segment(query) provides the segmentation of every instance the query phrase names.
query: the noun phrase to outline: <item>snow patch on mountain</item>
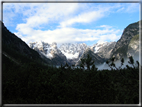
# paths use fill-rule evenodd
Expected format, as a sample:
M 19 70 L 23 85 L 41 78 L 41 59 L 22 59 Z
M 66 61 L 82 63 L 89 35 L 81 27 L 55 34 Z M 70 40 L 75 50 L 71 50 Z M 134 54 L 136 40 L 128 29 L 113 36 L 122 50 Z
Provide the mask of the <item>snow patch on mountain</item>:
M 79 57 L 79 52 L 75 53 L 76 54 L 67 53 L 63 51 L 61 51 L 66 57 L 68 59 L 74 59 Z
M 51 58 L 49 59 L 53 58 L 54 54 L 60 54 L 61 53 L 60 50 L 57 49 L 57 43 L 53 42 L 52 44 L 45 43 L 45 42 L 40 41 L 38 42 L 31 43 L 30 42 L 29 47 L 35 50 L 39 51 L 48 58 Z
M 47 58 L 51 59 L 52 57 L 53 59 L 53 55 L 51 53 L 47 53 L 49 54 L 46 54 Z
M 60 51 L 61 49 L 61 52 L 65 55 L 67 59 L 74 59 L 78 58 L 83 54 L 87 47 L 88 46 L 84 43 L 79 43 L 81 44 L 77 43 L 66 43 L 62 44 L 59 48 Z
M 57 55 L 61 57 L 67 57 L 65 58 L 69 61 L 70 60 L 76 61 L 75 62 L 79 60 L 86 50 L 87 49 L 89 48 L 90 49 L 95 53 L 101 57 L 102 58 L 109 58 L 109 57 L 111 53 L 111 51 L 115 45 L 114 43 L 115 42 L 99 42 L 97 43 L 92 46 L 88 46 L 84 43 L 64 43 L 59 46 L 61 47 L 57 47 L 57 44 L 58 43 L 54 42 L 51 44 L 40 41 L 41 42 L 37 42 L 31 43 L 28 45 L 33 49 L 41 53 L 47 57 L 47 58 L 52 59 Z M 112 45 L 113 43 L 114 45 Z
M 90 48 L 95 52 L 93 53 L 97 53 L 100 52 L 100 49 L 105 46 L 108 46 L 114 42 L 99 42 L 95 44 Z

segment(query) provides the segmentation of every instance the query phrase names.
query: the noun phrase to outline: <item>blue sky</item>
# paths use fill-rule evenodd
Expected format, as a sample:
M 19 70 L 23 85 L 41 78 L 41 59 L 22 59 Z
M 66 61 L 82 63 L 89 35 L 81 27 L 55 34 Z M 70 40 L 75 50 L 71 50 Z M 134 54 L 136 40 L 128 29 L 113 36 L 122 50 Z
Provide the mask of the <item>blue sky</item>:
M 66 43 L 70 43 L 79 42 L 87 43 L 87 45 L 92 45 L 96 43 L 96 42 L 113 41 L 118 41 L 120 38 L 123 32 L 124 28 L 125 28 L 130 24 L 139 21 L 139 8 L 140 4 L 138 3 L 3 3 L 3 21 L 5 25 L 10 31 L 14 33 L 24 41 L 28 44 L 29 42 L 33 42 L 42 41 L 50 43 L 55 42 L 57 42 L 57 44 Z

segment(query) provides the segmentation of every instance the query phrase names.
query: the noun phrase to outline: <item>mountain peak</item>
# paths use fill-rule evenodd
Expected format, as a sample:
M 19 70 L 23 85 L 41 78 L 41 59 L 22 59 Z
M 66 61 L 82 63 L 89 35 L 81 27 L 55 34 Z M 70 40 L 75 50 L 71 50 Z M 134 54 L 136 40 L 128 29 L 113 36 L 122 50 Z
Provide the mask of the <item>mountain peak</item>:
M 85 50 L 87 47 L 88 46 L 84 43 L 79 43 L 81 44 L 77 43 L 64 43 L 66 44 L 62 44 L 59 48 L 59 51 L 60 49 L 62 53 L 66 55 L 65 56 L 68 58 L 66 59 L 72 59 L 79 58 Z
M 121 59 L 123 57 L 124 58 L 125 57 L 129 57 L 127 55 L 128 47 L 132 38 L 137 35 L 139 36 L 139 20 L 138 22 L 130 24 L 125 28 L 121 37 L 117 42 L 113 50 L 112 51 L 112 55 L 111 56 L 116 58 L 117 59 Z

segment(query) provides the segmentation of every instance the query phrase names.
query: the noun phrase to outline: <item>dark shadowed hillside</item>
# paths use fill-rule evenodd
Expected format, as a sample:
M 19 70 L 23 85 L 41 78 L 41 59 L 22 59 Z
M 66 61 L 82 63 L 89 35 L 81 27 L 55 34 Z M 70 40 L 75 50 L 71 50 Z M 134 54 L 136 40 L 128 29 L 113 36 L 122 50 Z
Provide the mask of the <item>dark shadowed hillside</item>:
M 22 62 L 26 63 L 32 61 L 36 61 L 46 63 L 51 63 L 50 59 L 47 58 L 43 56 L 39 55 L 39 53 L 34 50 L 30 48 L 29 47 L 28 45 L 14 34 L 12 33 L 6 28 L 2 22 L 1 21 L 2 26 L 1 24 L 2 28 L 2 54 L 11 59 L 12 60 L 14 60 L 18 62 Z

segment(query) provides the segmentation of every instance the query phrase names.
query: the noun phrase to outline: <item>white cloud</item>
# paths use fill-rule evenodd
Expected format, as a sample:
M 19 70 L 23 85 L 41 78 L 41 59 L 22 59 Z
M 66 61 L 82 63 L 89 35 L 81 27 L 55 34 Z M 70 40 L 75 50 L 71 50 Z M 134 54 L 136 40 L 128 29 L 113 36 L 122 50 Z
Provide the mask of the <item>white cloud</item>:
M 132 3 L 128 4 L 128 6 L 126 8 L 126 12 L 130 13 L 138 11 L 138 10 L 140 6 L 140 4 L 138 3 Z
M 18 32 L 20 32 L 25 35 L 30 34 L 32 33 L 33 29 L 31 28 L 26 24 L 18 24 L 16 30 L 18 30 Z
M 81 12 L 77 15 L 72 17 L 67 20 L 65 20 L 61 22 L 60 21 L 60 26 L 58 27 L 65 27 L 70 26 L 77 23 L 88 23 L 99 20 L 100 19 L 104 17 L 108 16 L 112 9 L 116 8 L 115 6 L 111 6 L 111 7 L 107 5 L 105 6 L 104 4 L 102 9 L 102 5 L 98 5 L 94 6 L 91 4 L 92 5 L 87 5 L 86 4 L 79 6 L 83 8 L 84 5 L 84 8 L 83 12 Z
M 109 40 L 114 41 L 118 40 L 120 38 L 120 34 L 118 37 L 117 35 L 122 32 L 119 30 L 118 30 L 111 28 L 107 29 L 105 28 L 101 30 L 99 29 L 83 29 L 67 28 L 62 28 L 53 30 L 49 30 L 45 31 L 39 30 L 29 29 L 25 29 L 25 27 L 22 23 L 21 25 L 19 25 L 17 29 L 20 27 L 19 32 L 14 34 L 20 35 L 21 38 L 26 42 L 29 43 L 29 42 L 42 41 L 49 42 L 47 43 L 57 42 L 58 44 L 62 43 L 71 42 L 69 43 L 74 42 L 78 42 L 95 41 L 93 40 L 101 41 L 105 41 Z M 21 35 L 26 35 L 28 36 L 25 36 L 21 37 Z
M 120 3 L 116 5 L 117 9 L 116 13 L 117 12 L 130 13 L 136 12 L 140 10 L 139 9 L 140 3 L 121 3 L 120 5 Z
M 60 20 L 65 16 L 67 16 L 72 13 L 78 8 L 78 4 L 76 3 L 68 4 L 70 3 L 4 3 L 4 16 L 5 14 L 4 18 L 9 18 L 9 21 L 7 20 L 4 21 L 7 22 L 5 21 L 11 22 L 10 21 L 12 22 L 13 17 L 19 17 L 16 15 L 21 14 L 22 14 L 24 19 L 28 25 L 28 26 L 33 27 L 39 27 L 41 25 L 46 23 L 46 24 L 50 22 L 48 21 L 56 21 Z M 7 16 L 12 15 L 14 16 L 12 17 L 11 18 L 11 19 Z
M 10 4 L 6 4 L 4 5 L 5 17 L 8 21 L 12 20 L 16 15 L 21 14 L 23 15 L 23 22 L 18 24 L 17 25 L 15 34 L 16 34 L 20 37 L 26 42 L 44 41 L 50 43 L 55 42 L 59 43 L 68 42 L 76 42 L 95 41 L 93 40 L 102 41 L 108 41 L 106 40 L 114 41 L 118 40 L 120 37 L 120 33 L 122 33 L 119 29 L 115 29 L 111 26 L 107 25 L 100 25 L 101 29 L 91 29 L 73 28 L 72 25 L 75 24 L 86 24 L 94 22 L 104 17 L 107 17 L 110 13 L 115 11 L 116 10 L 118 12 L 123 10 L 124 7 L 126 10 L 126 7 L 121 4 L 107 5 L 100 5 L 92 6 L 95 4 L 88 4 L 68 3 L 49 3 L 45 4 L 41 3 L 41 4 L 37 3 L 25 4 L 27 3 L 16 4 L 18 3 L 14 3 Z M 57 23 L 57 27 L 56 25 L 53 30 L 49 30 L 47 29 L 43 31 L 43 30 L 39 29 L 46 26 L 52 25 L 53 23 Z M 136 7 L 135 5 L 131 5 L 128 9 L 128 4 L 127 6 L 127 11 L 131 11 L 129 10 L 133 8 L 131 7 Z M 8 19 L 8 14 L 9 16 L 11 14 L 12 19 Z
M 98 27 L 106 28 L 107 29 L 112 28 L 112 26 L 106 25 L 102 25 Z
M 105 15 L 100 11 L 90 11 L 92 12 L 88 12 L 81 14 L 80 14 L 77 16 L 73 18 L 66 21 L 60 23 L 61 27 L 64 27 L 69 26 L 75 23 L 88 23 L 96 20 L 99 19 Z
M 18 24 L 16 28 L 18 32 L 14 34 L 16 34 L 19 35 L 24 41 L 28 43 L 31 42 L 40 41 L 44 41 L 50 43 L 55 42 L 59 43 L 72 42 L 81 42 L 98 40 L 100 41 L 104 41 L 108 40 L 108 36 L 113 35 L 114 37 L 109 39 L 114 41 L 117 40 L 119 37 L 115 35 L 121 32 L 120 31 L 112 28 L 111 26 L 105 25 L 99 26 L 104 28 L 102 30 L 98 29 L 82 29 L 72 28 L 71 25 L 75 23 L 89 23 L 93 21 L 95 21 L 101 18 L 107 13 L 104 12 L 108 12 L 111 8 L 107 7 L 102 9 L 99 5 L 97 8 L 96 6 L 94 11 L 92 10 L 90 11 L 89 9 L 91 8 L 87 7 L 85 8 L 85 12 L 80 12 L 79 14 L 75 15 L 74 16 L 74 11 L 78 9 L 80 5 L 76 4 L 71 4 L 73 5 L 67 4 L 61 4 L 59 5 L 55 4 L 52 4 L 48 5 L 44 5 L 43 4 L 41 9 L 40 7 L 41 5 L 29 5 L 31 6 L 30 9 L 33 8 L 33 9 L 31 14 L 31 10 L 25 13 L 23 13 L 24 15 L 29 14 L 30 18 L 29 16 L 26 20 L 26 23 Z M 44 24 L 48 24 L 52 22 L 53 21 L 59 21 L 59 22 L 61 26 L 53 30 L 44 30 L 46 31 L 39 30 L 35 30 L 34 28 Z M 37 6 L 35 9 L 32 7 Z M 24 35 L 22 38 L 21 35 Z M 33 11 L 37 11 L 35 12 L 33 12 Z M 18 6 L 17 9 L 19 8 Z M 66 27 L 69 26 L 71 27 Z M 38 6 L 38 10 L 37 8 Z M 88 9 L 88 13 L 87 11 Z
M 63 20 L 64 17 L 66 17 L 66 18 L 70 16 L 67 16 L 74 12 L 74 9 L 75 11 L 78 7 L 78 4 L 71 4 L 71 7 L 70 4 L 47 4 L 45 5 L 40 5 L 43 7 L 41 8 L 38 6 L 39 7 L 36 13 L 36 14 L 31 17 L 30 16 L 27 20 L 27 24 L 32 27 L 36 26 L 36 27 L 38 26 L 46 23 L 47 24 L 51 22 L 56 21 Z

